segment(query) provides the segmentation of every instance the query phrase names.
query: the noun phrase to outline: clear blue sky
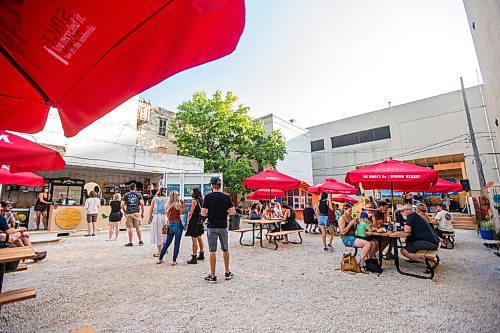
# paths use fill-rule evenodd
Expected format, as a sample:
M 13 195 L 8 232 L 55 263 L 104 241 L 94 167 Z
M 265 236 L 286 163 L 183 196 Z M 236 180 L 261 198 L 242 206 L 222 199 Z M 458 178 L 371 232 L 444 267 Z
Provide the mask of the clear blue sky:
M 389 101 L 396 105 L 460 89 L 459 77 L 463 75 L 466 86 L 476 85 L 479 68 L 462 0 L 246 0 L 246 26 L 236 51 L 225 58 L 182 72 L 140 95 L 155 104 L 174 111 L 181 102 L 190 99 L 194 91 L 201 90 L 211 94 L 216 90 L 231 91 L 240 98 L 239 102 L 251 107 L 250 115 L 256 117 L 272 113 L 285 119 L 296 119 L 299 126 L 306 127 L 387 107 Z

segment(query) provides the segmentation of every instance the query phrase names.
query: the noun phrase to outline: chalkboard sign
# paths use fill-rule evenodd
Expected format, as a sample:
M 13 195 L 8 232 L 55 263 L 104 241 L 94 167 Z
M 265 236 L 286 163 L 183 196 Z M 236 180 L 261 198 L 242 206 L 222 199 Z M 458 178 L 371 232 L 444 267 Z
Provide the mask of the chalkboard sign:
M 171 191 L 178 191 L 176 192 L 180 193 L 180 185 L 178 184 L 168 184 L 167 187 L 167 196 L 169 195 Z
M 185 184 L 184 187 L 184 197 L 191 197 L 192 191 L 194 188 L 198 188 L 201 186 L 198 184 Z
M 210 193 L 212 193 L 212 191 L 211 184 L 204 184 L 203 187 L 203 194 L 204 196 Z

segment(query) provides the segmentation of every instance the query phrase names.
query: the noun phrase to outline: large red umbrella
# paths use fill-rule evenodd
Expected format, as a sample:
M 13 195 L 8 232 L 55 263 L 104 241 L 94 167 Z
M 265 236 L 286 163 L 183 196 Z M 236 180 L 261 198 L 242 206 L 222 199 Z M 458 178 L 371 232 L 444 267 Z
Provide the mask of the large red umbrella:
M 296 189 L 301 185 L 301 181 L 294 178 L 281 173 L 273 169 L 269 169 L 258 174 L 245 179 L 242 185 L 243 187 L 255 189 L 264 188 L 284 190 L 291 190 Z
M 333 197 L 332 196 L 331 201 L 345 203 L 355 204 L 359 201 L 347 195 L 341 194 L 343 195 Z
M 284 197 L 285 195 L 284 191 L 280 190 L 272 189 L 258 189 L 257 191 L 250 193 L 247 197 L 247 199 L 254 200 L 270 200 L 277 197 Z
M 428 191 L 438 180 L 438 171 L 431 169 L 395 160 L 386 160 L 384 162 L 372 165 L 356 170 L 350 171 L 346 174 L 345 181 L 350 184 L 357 187 L 361 184 L 364 189 L 396 189 L 402 191 Z
M 74 136 L 82 129 L 106 114 L 131 97 L 186 69 L 220 58 L 234 51 L 242 33 L 245 20 L 244 0 L 88 0 L 82 1 L 52 0 L 48 1 L 0 1 L 0 20 L 3 24 L 0 35 L 0 111 L 3 129 L 32 133 L 42 130 L 46 121 L 50 105 L 57 107 L 66 136 Z
M 330 194 L 356 194 L 358 189 L 349 185 L 336 181 L 335 179 L 329 178 L 325 182 L 308 188 L 308 192 L 318 194 L 322 192 L 326 192 Z
M 61 169 L 65 167 L 65 162 L 61 156 L 57 151 L 51 149 L 30 141 L 11 133 L 0 130 L 0 163 L 10 165 L 10 172 L 33 171 L 37 171 Z
M 438 179 L 437 183 L 429 190 L 426 192 L 435 193 L 443 193 L 458 192 L 462 191 L 462 185 L 457 183 L 441 179 Z
M 8 166 L 2 165 L 0 169 L 0 185 L 12 185 L 35 186 L 44 186 L 45 182 L 42 177 L 32 173 L 28 172 L 11 173 Z

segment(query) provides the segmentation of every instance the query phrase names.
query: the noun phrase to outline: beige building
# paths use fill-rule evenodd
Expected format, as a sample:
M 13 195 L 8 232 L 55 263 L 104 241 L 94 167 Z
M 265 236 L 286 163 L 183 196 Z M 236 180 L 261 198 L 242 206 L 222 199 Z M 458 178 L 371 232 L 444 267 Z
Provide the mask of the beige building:
M 314 183 L 320 183 L 330 176 L 343 182 L 346 172 L 360 166 L 376 163 L 391 157 L 398 160 L 408 161 L 419 165 L 432 167 L 438 170 L 442 178 L 451 179 L 469 179 L 472 191 L 480 188 L 470 140 L 462 95 L 460 90 L 372 112 L 315 126 L 309 128 L 311 140 L 312 162 Z M 487 182 L 500 183 L 495 163 L 480 90 L 481 85 L 466 89 L 466 91 L 483 170 Z
M 161 153 L 164 153 L 174 155 L 178 155 L 179 153 L 178 147 L 173 142 L 174 136 L 169 130 L 170 122 L 175 118 L 175 113 L 160 107 L 152 105 L 150 102 L 140 98 L 139 103 L 137 117 L 137 147 Z

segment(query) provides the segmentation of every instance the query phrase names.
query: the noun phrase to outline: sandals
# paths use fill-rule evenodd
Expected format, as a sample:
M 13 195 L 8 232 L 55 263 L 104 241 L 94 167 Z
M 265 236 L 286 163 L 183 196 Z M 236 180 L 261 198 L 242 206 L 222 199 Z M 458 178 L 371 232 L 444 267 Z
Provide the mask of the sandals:
M 370 273 L 366 270 L 366 266 L 364 265 L 362 266 L 360 266 L 360 272 L 364 274 L 368 274 Z
M 158 257 L 161 255 L 157 253 L 156 253 L 152 255 L 154 256 L 152 257 Z

